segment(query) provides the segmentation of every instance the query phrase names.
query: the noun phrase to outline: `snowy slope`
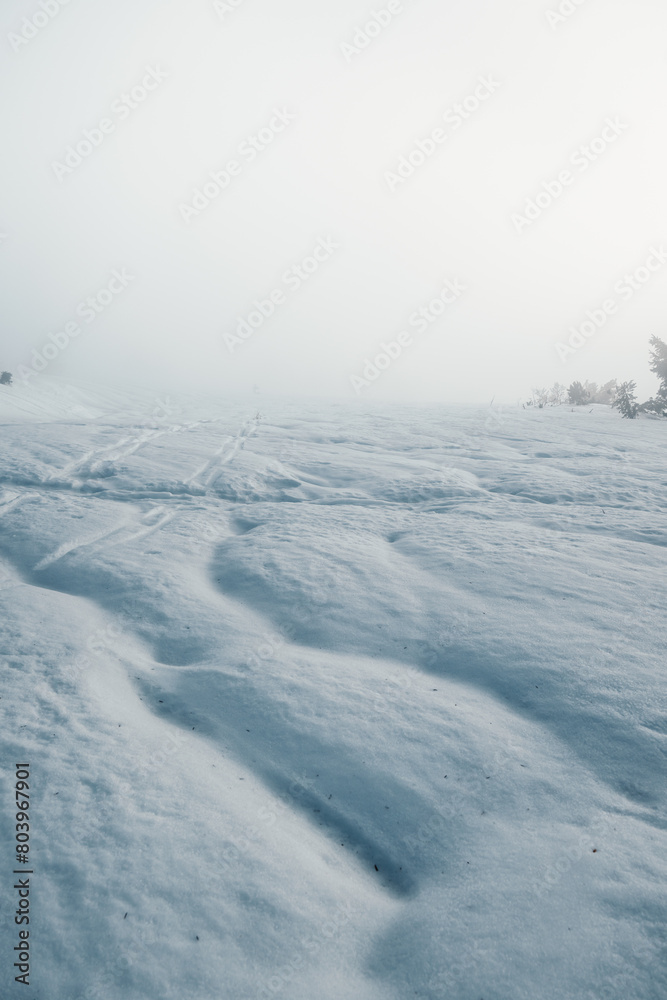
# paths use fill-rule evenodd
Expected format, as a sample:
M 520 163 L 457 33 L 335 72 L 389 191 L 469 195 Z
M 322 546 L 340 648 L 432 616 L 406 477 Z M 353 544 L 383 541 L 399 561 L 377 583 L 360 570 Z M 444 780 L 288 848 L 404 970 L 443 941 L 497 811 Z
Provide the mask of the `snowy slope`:
M 31 761 L 34 883 L 32 998 L 208 998 L 534 1000 L 667 996 L 664 934 L 667 815 L 665 808 L 665 425 L 656 420 L 623 421 L 608 408 L 528 410 L 302 405 L 165 400 L 43 381 L 0 394 L 0 655 L 2 659 L 2 843 L 12 844 L 13 762 Z M 3 914 L 3 938 L 14 939 L 11 918 Z

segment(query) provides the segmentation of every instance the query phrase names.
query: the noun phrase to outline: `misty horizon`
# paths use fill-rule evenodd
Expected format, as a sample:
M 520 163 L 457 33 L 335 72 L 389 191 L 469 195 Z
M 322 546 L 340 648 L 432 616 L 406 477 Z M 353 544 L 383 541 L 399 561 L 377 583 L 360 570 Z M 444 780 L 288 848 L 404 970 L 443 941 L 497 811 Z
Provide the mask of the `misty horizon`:
M 94 15 L 80 4 L 46 0 L 31 7 L 13 0 L 1 12 L 6 52 L 0 73 L 8 100 L 3 113 L 8 152 L 3 167 L 6 198 L 0 221 L 4 317 L 0 354 L 2 369 L 34 371 L 47 349 L 47 375 L 182 387 L 334 398 L 476 403 L 525 399 L 536 385 L 634 379 L 643 399 L 657 388 L 647 366 L 649 337 L 663 334 L 666 247 L 659 226 L 664 212 L 658 15 L 650 3 L 635 6 L 633 33 L 626 32 L 624 3 L 528 4 L 482 0 L 463 6 L 393 0 L 370 7 L 351 0 L 316 13 L 302 0 L 279 11 L 264 1 L 97 4 Z M 388 348 L 390 363 L 377 378 L 358 382 Z M 447 283 L 461 289 L 454 302 L 441 301 Z

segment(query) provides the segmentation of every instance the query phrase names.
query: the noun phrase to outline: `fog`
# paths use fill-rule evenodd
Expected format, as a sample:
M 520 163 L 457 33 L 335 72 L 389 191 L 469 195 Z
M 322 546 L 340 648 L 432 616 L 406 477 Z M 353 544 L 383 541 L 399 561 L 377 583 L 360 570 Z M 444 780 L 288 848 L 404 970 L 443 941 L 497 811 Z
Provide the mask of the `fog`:
M 4 53 L 1 66 L 3 158 L 0 254 L 3 308 L 0 368 L 37 380 L 36 370 L 70 380 L 127 381 L 225 393 L 250 392 L 357 400 L 514 401 L 553 381 L 636 379 L 641 399 L 657 388 L 648 366 L 648 339 L 665 333 L 667 271 L 664 106 L 667 78 L 664 43 L 667 14 L 655 0 L 464 0 L 384 0 L 319 4 L 306 0 L 96 0 L 5 0 L 0 15 Z

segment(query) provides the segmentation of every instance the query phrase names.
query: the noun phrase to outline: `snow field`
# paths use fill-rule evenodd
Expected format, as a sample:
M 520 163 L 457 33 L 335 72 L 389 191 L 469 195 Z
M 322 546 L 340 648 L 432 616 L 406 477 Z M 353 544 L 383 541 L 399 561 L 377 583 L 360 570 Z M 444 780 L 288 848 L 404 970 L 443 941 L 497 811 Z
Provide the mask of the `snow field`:
M 4 451 L 0 481 L 0 662 L 3 675 L 3 803 L 8 803 L 13 759 L 31 760 L 34 784 L 35 994 L 52 998 L 313 998 L 501 1000 L 660 997 L 667 991 L 664 948 L 665 798 L 664 604 L 659 584 L 665 577 L 663 434 L 659 421 L 623 422 L 607 409 L 522 411 L 471 409 L 261 405 L 173 399 L 166 419 L 152 398 L 43 381 L 16 396 L 0 395 Z M 3 804 L 3 844 L 11 841 L 11 814 Z

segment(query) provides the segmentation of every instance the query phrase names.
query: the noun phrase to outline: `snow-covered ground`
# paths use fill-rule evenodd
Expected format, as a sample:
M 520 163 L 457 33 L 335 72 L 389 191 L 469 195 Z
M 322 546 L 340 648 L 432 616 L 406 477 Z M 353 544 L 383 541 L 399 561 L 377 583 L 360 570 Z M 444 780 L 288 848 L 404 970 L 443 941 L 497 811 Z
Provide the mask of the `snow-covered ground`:
M 665 748 L 666 426 L 657 420 L 624 421 L 609 408 L 500 409 L 211 401 L 75 388 L 45 378 L 31 387 L 0 387 L 0 593 L 3 892 L 12 902 L 14 763 L 31 764 L 31 989 L 14 984 L 9 955 L 18 929 L 2 907 L 4 994 L 43 1000 L 209 1000 L 409 1000 L 663 1000 L 667 996 Z

